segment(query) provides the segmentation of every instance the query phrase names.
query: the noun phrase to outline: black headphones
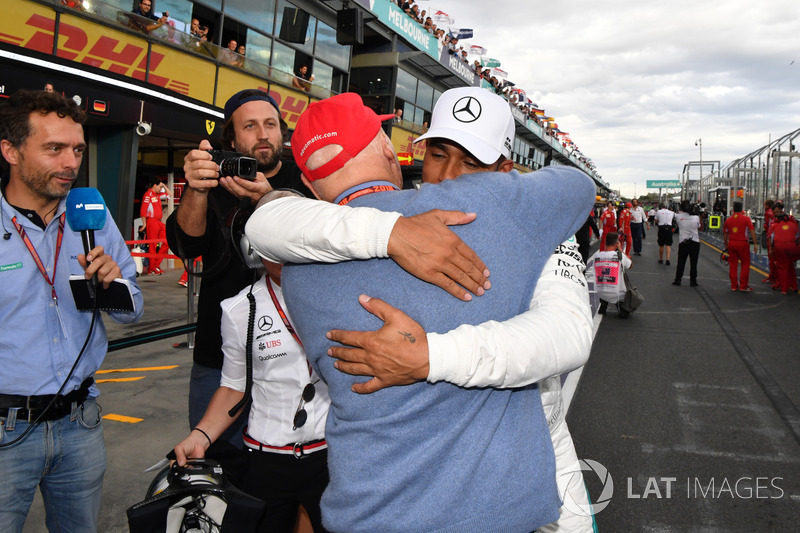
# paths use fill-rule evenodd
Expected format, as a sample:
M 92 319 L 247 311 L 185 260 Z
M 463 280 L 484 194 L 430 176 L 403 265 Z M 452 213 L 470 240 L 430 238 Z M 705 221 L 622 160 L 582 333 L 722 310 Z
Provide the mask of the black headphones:
M 6 229 L 4 222 L 4 212 L 2 204 L 2 200 L 0 198 L 0 223 L 2 223 L 2 227 L 4 231 L 3 239 L 7 241 L 10 240 L 11 236 L 11 232 Z

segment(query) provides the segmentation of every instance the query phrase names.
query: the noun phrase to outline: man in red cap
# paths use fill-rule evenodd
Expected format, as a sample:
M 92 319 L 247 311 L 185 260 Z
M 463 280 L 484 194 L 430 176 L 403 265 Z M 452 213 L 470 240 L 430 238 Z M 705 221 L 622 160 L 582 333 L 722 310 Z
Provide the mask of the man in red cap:
M 755 231 L 751 219 L 742 212 L 742 202 L 733 202 L 733 215 L 726 219 L 723 229 L 724 241 L 724 247 L 729 253 L 729 275 L 732 291 L 752 292 L 753 289 L 749 286 L 749 275 L 750 265 L 749 242 L 753 238 L 753 252 L 757 252 L 757 244 L 755 240 Z M 741 261 L 741 270 L 739 273 L 739 265 Z
M 487 202 L 491 204 L 509 194 L 515 199 L 509 202 L 502 200 L 503 206 L 494 206 L 504 211 L 502 218 L 491 214 L 478 217 L 472 224 L 457 228 L 477 239 L 484 239 L 482 247 L 491 243 L 490 248 L 478 247 L 500 262 L 490 250 L 507 239 L 521 239 L 515 246 L 525 246 L 529 236 L 494 228 L 476 234 L 482 224 L 505 224 L 501 219 L 508 217 L 513 220 L 520 216 L 519 208 L 533 216 L 533 212 L 527 210 L 521 205 L 531 201 L 558 201 L 550 195 L 554 192 L 552 178 L 559 173 L 559 195 L 565 193 L 561 186 L 571 189 L 578 185 L 580 199 L 586 193 L 585 204 L 590 207 L 594 198 L 594 192 L 591 186 L 584 191 L 582 187 L 584 177 L 568 169 L 549 169 L 537 173 L 537 185 L 524 193 L 515 189 L 519 175 L 514 172 L 506 174 L 485 173 L 462 177 L 458 180 L 447 180 L 438 187 L 423 186 L 420 191 L 386 192 L 395 188 L 400 183 L 400 173 L 391 144 L 380 129 L 380 118 L 376 118 L 373 112 L 367 109 L 356 95 L 341 95 L 325 101 L 313 104 L 299 122 L 293 142 L 296 159 L 320 197 L 354 205 L 375 205 L 385 208 L 411 209 L 413 214 L 419 208 L 416 204 L 438 198 L 446 205 L 455 198 L 456 191 L 467 191 L 458 195 L 459 202 L 469 206 Z M 442 520 L 452 524 L 459 523 L 459 510 L 454 510 L 449 518 L 442 518 L 439 511 L 441 500 L 449 498 L 444 495 L 438 495 L 429 501 L 416 495 L 416 490 L 411 487 L 417 483 L 428 484 L 431 480 L 420 479 L 416 482 L 409 479 L 442 473 L 450 474 L 447 457 L 436 454 L 436 459 L 446 461 L 441 465 L 426 464 L 412 472 L 401 472 L 395 471 L 403 456 L 412 453 L 417 444 L 413 442 L 407 442 L 406 433 L 414 433 L 414 424 L 426 424 L 437 417 L 442 404 L 437 401 L 435 406 L 428 404 L 428 395 L 448 394 L 449 389 L 440 384 L 433 388 L 420 387 L 423 383 L 388 389 L 384 393 L 368 396 L 371 407 L 370 413 L 361 413 L 358 418 L 379 416 L 383 409 L 388 407 L 383 402 L 397 396 L 413 398 L 412 402 L 404 401 L 402 408 L 392 408 L 398 420 L 411 425 L 397 424 L 390 428 L 385 426 L 382 419 L 369 418 L 370 436 L 361 435 L 368 440 L 358 447 L 363 450 L 365 445 L 372 452 L 369 442 L 373 435 L 382 435 L 384 431 L 404 431 L 398 445 L 403 445 L 403 452 L 395 449 L 394 439 L 381 439 L 385 444 L 391 443 L 393 462 L 385 467 L 391 471 L 385 473 L 381 467 L 380 477 L 391 476 L 396 487 L 390 490 L 383 487 L 373 496 L 368 496 L 367 501 L 353 502 L 347 495 L 347 490 L 353 490 L 348 484 L 342 485 L 342 476 L 351 475 L 349 469 L 341 470 L 342 466 L 336 464 L 336 439 L 340 440 L 345 462 L 349 455 L 347 438 L 358 438 L 358 433 L 350 436 L 346 426 L 350 426 L 350 432 L 359 430 L 349 425 L 350 402 L 360 403 L 365 400 L 351 397 L 350 387 L 362 387 L 347 376 L 329 370 L 331 359 L 324 357 L 312 357 L 313 362 L 320 365 L 320 370 L 331 386 L 335 407 L 339 399 L 339 410 L 332 415 L 336 423 L 330 428 L 332 483 L 326 496 L 330 502 L 326 508 L 326 498 L 323 498 L 323 514 L 327 511 L 334 529 L 350 530 L 353 524 L 343 524 L 338 520 L 348 520 L 340 515 L 348 510 L 340 509 L 334 502 L 349 506 L 367 507 L 371 522 L 358 525 L 360 530 L 367 530 L 371 527 L 381 529 L 386 527 L 385 518 L 398 511 L 393 504 L 384 510 L 372 506 L 371 502 L 376 497 L 390 501 L 411 498 L 412 507 L 399 517 L 394 529 L 400 529 L 410 520 Z M 364 285 L 355 289 L 377 297 L 388 291 L 395 292 L 394 285 L 402 280 L 401 296 L 393 295 L 392 302 L 405 298 L 411 301 L 400 302 L 400 307 L 416 317 L 421 316 L 420 324 L 435 331 L 440 327 L 450 327 L 439 322 L 446 321 L 455 322 L 464 318 L 460 313 L 467 309 L 477 310 L 490 302 L 486 299 L 501 297 L 493 289 L 477 300 L 473 300 L 467 308 L 461 308 L 455 300 L 449 299 L 441 301 L 439 292 L 416 294 L 417 281 L 409 280 L 393 271 L 376 276 L 358 275 L 356 285 Z M 310 296 L 306 282 L 313 282 L 314 276 L 302 278 L 303 282 L 294 286 L 303 293 L 287 297 L 296 299 L 295 307 L 302 314 L 315 310 L 311 319 L 299 318 L 298 329 L 305 342 L 318 342 L 317 337 L 324 337 L 325 322 L 334 317 L 322 309 L 327 291 L 333 291 L 336 296 L 333 301 L 337 307 L 336 315 L 348 322 L 354 312 L 351 306 L 351 297 L 338 293 L 344 290 L 354 290 L 339 280 L 335 281 L 329 277 L 340 269 L 385 267 L 393 263 L 382 261 L 371 267 L 373 261 L 324 266 L 326 285 L 325 291 L 315 291 L 316 295 L 308 299 L 303 294 Z M 396 327 L 388 325 L 392 320 L 383 313 L 388 312 L 394 316 L 396 312 L 377 299 L 362 298 L 363 305 L 388 321 L 385 328 L 397 331 Z M 507 143 L 509 147 L 514 138 L 499 134 L 491 139 L 494 144 L 486 147 L 485 157 L 491 158 L 490 151 L 494 150 L 494 160 L 500 160 Z M 443 505 L 448 509 L 453 509 L 452 505 L 475 504 L 480 511 L 488 511 L 494 504 L 488 502 L 494 497 L 486 494 L 474 502 L 470 496 L 465 502 Z M 437 425 L 437 432 L 444 431 L 445 435 L 438 436 L 455 447 L 463 436 L 452 434 L 452 428 L 461 424 L 455 422 L 443 430 Z M 467 96 L 459 109 L 467 115 L 471 113 L 474 117 L 480 114 L 477 100 Z M 517 520 L 524 520 L 523 528 L 531 525 L 518 509 L 502 519 L 510 524 Z M 494 398 L 509 391 L 494 389 L 456 389 L 489 395 Z M 414 329 L 411 335 L 419 342 L 426 343 L 425 331 Z M 586 212 L 575 209 L 575 229 L 583 220 Z M 383 465 L 383 452 L 378 450 L 369 459 Z M 537 236 L 549 238 L 559 237 L 543 227 Z M 482 193 L 475 197 L 469 192 L 474 186 L 483 191 L 491 190 L 492 194 L 487 195 Z M 364 175 L 388 177 L 387 181 L 369 182 Z M 492 462 L 495 458 L 491 444 L 483 443 L 489 445 L 484 456 Z M 543 258 L 536 254 L 525 253 L 525 257 L 539 264 Z M 424 416 L 413 416 L 415 411 L 426 404 Z M 304 327 L 308 331 L 318 331 L 317 335 L 305 338 Z M 472 486 L 483 475 L 475 475 L 467 483 Z M 365 327 L 347 323 L 351 329 L 365 329 Z M 501 278 L 509 273 L 499 266 Z M 516 475 L 509 482 L 509 486 L 516 486 Z M 518 421 L 524 425 L 531 421 L 524 417 Z M 291 291 L 291 281 L 287 281 L 287 296 Z M 528 196 L 533 193 L 542 196 L 536 200 Z M 408 342 L 409 336 L 402 336 L 401 342 Z M 586 208 L 581 200 L 576 207 Z M 522 250 L 515 250 L 512 255 L 522 254 Z M 317 353 L 319 349 L 309 349 L 309 353 Z M 457 415 L 449 414 L 459 418 L 464 414 L 459 411 Z M 411 380 L 425 379 L 425 374 Z M 380 478 L 369 481 L 381 484 Z M 288 273 L 301 267 L 290 267 Z M 507 284 L 501 281 L 501 287 L 509 288 Z M 366 286 L 377 281 L 379 286 Z M 490 480 L 484 478 L 482 482 L 491 484 Z M 576 183 L 568 184 L 572 179 L 578 179 Z M 526 270 L 529 265 L 517 265 Z M 504 424 L 505 416 L 497 421 Z M 248 225 L 248 235 L 252 235 L 249 228 L 252 221 Z M 497 474 L 497 470 L 493 470 L 492 477 Z M 410 421 L 407 416 L 413 417 L 414 422 Z M 471 489 L 466 489 L 465 493 L 471 493 Z M 398 498 L 389 497 L 397 493 Z M 466 433 L 472 430 L 464 427 Z M 405 449 L 411 445 L 411 452 Z M 287 301 L 291 309 L 293 303 Z M 337 363 L 337 368 L 341 368 L 341 363 Z M 361 315 L 356 312 L 353 318 Z M 372 513 L 380 515 L 373 518 Z M 551 255 L 548 250 L 544 255 Z M 522 304 L 527 308 L 528 302 Z M 336 319 L 333 324 L 341 322 Z M 255 248 L 260 251 L 256 242 Z M 392 495 L 386 494 L 387 489 Z M 476 522 L 475 527 L 481 528 Z

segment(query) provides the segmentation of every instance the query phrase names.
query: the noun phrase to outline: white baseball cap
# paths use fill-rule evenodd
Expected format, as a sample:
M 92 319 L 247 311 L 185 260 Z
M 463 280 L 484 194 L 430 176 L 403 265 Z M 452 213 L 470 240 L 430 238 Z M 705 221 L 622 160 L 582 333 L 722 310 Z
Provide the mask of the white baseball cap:
M 495 163 L 501 155 L 510 158 L 515 134 L 515 122 L 510 109 L 510 105 L 504 98 L 478 87 L 468 87 L 451 89 L 443 93 L 437 102 L 432 114 L 430 130 L 416 139 L 414 143 L 431 138 L 441 138 L 453 141 L 458 144 L 484 164 Z

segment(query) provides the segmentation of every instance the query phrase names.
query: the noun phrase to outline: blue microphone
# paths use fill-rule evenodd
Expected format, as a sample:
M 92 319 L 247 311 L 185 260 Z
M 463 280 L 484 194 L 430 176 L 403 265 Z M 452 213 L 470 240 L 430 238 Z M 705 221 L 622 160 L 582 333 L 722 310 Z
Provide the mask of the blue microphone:
M 73 231 L 80 232 L 85 253 L 86 255 L 95 247 L 94 238 L 94 231 L 103 229 L 106 221 L 106 206 L 102 196 L 97 189 L 88 187 L 70 189 L 66 201 L 66 220 Z

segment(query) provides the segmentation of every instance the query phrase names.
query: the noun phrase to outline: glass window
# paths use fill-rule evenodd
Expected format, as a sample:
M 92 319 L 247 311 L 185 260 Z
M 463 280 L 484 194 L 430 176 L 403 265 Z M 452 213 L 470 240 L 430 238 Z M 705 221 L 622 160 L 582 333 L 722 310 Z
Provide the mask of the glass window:
M 314 80 L 312 84 L 321 86 L 327 89 L 332 89 L 333 69 L 332 67 L 321 62 L 314 62 L 313 67 Z
M 225 13 L 228 15 L 248 24 L 250 26 L 268 33 L 273 33 L 273 27 L 275 0 L 225 0 Z
M 442 92 L 437 90 L 434 90 L 433 98 L 433 102 L 432 107 L 431 109 L 435 108 L 436 105 L 438 101 L 441 96 Z
M 389 94 L 391 89 L 390 83 L 392 76 L 392 69 L 385 67 L 379 67 L 375 68 L 358 68 L 351 71 L 350 76 L 350 86 L 349 90 L 363 95 L 367 94 L 371 95 L 378 94 Z
M 291 74 L 293 73 L 295 60 L 295 50 L 292 49 L 276 41 L 274 44 L 271 62 L 272 66 L 281 71 Z
M 139 1 L 135 0 L 132 8 L 132 4 L 130 0 L 104 0 L 105 2 L 114 6 L 120 9 L 120 10 L 128 12 L 139 7 Z
M 222 7 L 221 0 L 195 0 L 200 3 L 216 9 L 220 11 Z M 271 2 L 271 0 L 266 0 L 267 2 Z
M 409 102 L 405 102 L 403 106 L 403 115 L 402 117 L 403 121 L 413 122 L 415 110 L 415 107 Z
M 295 45 L 301 50 L 310 54 L 313 52 L 313 40 L 316 24 L 316 19 L 303 10 L 284 0 L 279 0 L 278 5 L 276 18 L 275 33 L 281 39 Z
M 417 105 L 427 110 L 432 110 L 433 88 L 427 84 L 419 80 L 417 90 L 417 97 L 416 101 Z M 417 123 L 421 124 L 421 121 Z
M 157 7 L 155 13 L 162 13 L 165 11 L 169 12 L 169 17 L 179 23 L 183 23 L 183 26 L 176 24 L 175 28 L 181 31 L 188 32 L 190 27 L 192 15 L 193 5 L 189 0 L 157 0 L 152 4 Z
M 272 39 L 264 35 L 248 29 L 246 41 L 246 57 L 266 66 L 270 64 Z M 258 67 L 258 65 L 253 65 L 253 67 Z
M 409 102 L 416 102 L 416 89 L 417 79 L 407 72 L 399 68 L 397 72 L 396 97 Z
M 336 30 L 321 21 L 318 21 L 317 28 L 315 56 L 343 70 L 348 70 L 351 46 L 349 45 L 344 46 L 336 43 Z
M 427 116 L 430 115 L 428 111 L 420 107 L 416 107 L 415 110 L 414 123 L 421 126 L 427 121 Z
M 345 85 L 347 81 L 347 72 L 339 70 L 334 70 L 333 77 L 330 90 L 336 93 L 340 93 L 345 91 Z

